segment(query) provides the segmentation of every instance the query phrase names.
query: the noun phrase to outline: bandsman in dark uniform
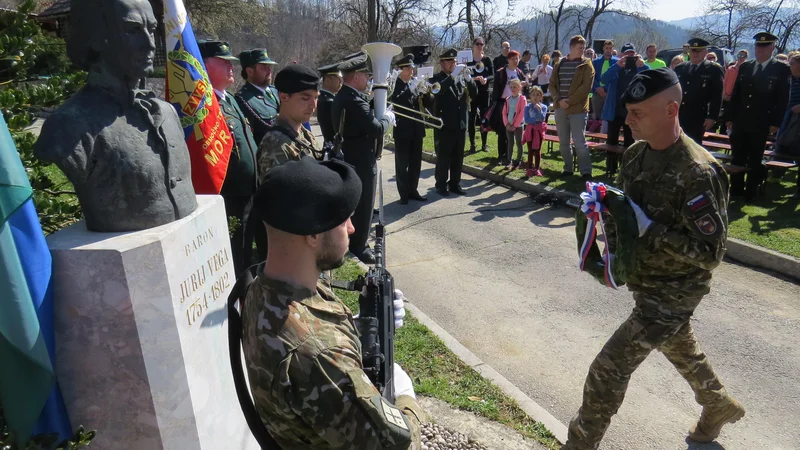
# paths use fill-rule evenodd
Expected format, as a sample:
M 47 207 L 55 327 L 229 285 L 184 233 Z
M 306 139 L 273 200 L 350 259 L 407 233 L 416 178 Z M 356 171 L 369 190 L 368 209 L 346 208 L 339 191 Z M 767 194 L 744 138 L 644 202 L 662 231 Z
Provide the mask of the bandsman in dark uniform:
M 410 200 L 425 201 L 428 199 L 418 192 L 418 186 L 421 168 L 423 139 L 426 133 L 424 124 L 420 122 L 398 115 L 396 125 L 393 129 L 393 135 L 395 142 L 395 163 L 397 186 L 400 197 L 400 203 L 404 205 Z M 413 77 L 414 63 L 414 54 L 408 54 L 397 62 L 396 66 L 401 71 L 396 81 L 390 101 L 406 108 L 423 112 L 427 112 L 426 108 L 433 108 L 433 96 L 429 93 L 421 96 L 415 95 L 410 86 Z M 410 111 L 403 109 L 402 113 L 422 120 L 421 116 L 415 115 Z
M 331 114 L 334 97 L 342 87 L 342 75 L 338 67 L 339 63 L 329 64 L 318 69 L 322 78 L 322 84 L 317 105 L 317 118 L 324 140 L 324 146 L 333 144 L 338 125 L 333 123 Z
M 343 87 L 335 96 L 332 108 L 333 123 L 339 125 L 342 114 L 346 114 L 342 134 L 342 149 L 345 161 L 354 167 L 362 183 L 360 200 L 352 219 L 356 231 L 350 236 L 349 250 L 364 263 L 371 264 L 375 262 L 374 254 L 367 244 L 373 211 L 375 191 L 377 179 L 376 152 L 376 142 L 389 128 L 393 114 L 389 111 L 384 118 L 378 120 L 371 110 L 366 91 L 370 76 L 366 55 L 362 53 L 341 63 L 339 67 L 343 74 Z
M 720 65 L 706 60 L 709 43 L 701 38 L 693 38 L 688 41 L 690 53 L 690 60 L 678 65 L 675 69 L 683 91 L 683 97 L 680 110 L 680 124 L 686 135 L 702 146 L 704 133 L 712 128 L 719 118 L 720 108 L 722 102 L 724 73 Z
M 256 163 L 257 146 L 246 118 L 231 93 L 224 90 L 234 83 L 234 72 L 233 63 L 239 60 L 232 55 L 228 42 L 202 40 L 197 43 L 202 56 L 214 91 L 234 142 L 224 183 L 221 190 L 228 216 L 236 217 L 239 222 L 239 226 L 231 238 L 231 247 L 234 265 L 237 276 L 251 264 L 253 239 L 257 236 L 257 244 L 260 250 L 266 245 L 266 235 L 255 230 L 264 228 L 258 219 L 250 214 L 253 196 L 258 186 Z
M 788 105 L 791 72 L 789 66 L 772 57 L 777 37 L 767 32 L 760 32 L 754 36 L 755 42 L 755 59 L 747 61 L 741 64 L 728 107 L 724 113 L 728 127 L 733 129 L 730 138 L 733 158 L 732 164 L 750 168 L 745 185 L 745 174 L 731 175 L 731 195 L 736 196 L 744 196 L 749 200 L 755 197 L 759 184 L 766 178 L 766 169 L 762 163 L 767 137 L 777 133 Z
M 437 157 L 435 168 L 436 190 L 441 196 L 448 196 L 448 191 L 460 195 L 466 194 L 460 186 L 461 172 L 463 164 L 465 142 L 469 111 L 468 97 L 476 97 L 477 89 L 474 81 L 470 80 L 465 83 L 461 81 L 456 81 L 461 69 L 456 63 L 457 50 L 452 48 L 444 52 L 439 58 L 441 71 L 432 77 L 431 83 L 440 83 L 440 90 L 435 96 L 434 115 L 442 119 L 443 123 L 442 128 L 434 131 L 435 149 Z
M 273 77 L 272 70 L 277 63 L 269 58 L 266 49 L 252 49 L 240 52 L 239 57 L 242 68 L 241 75 L 246 82 L 236 94 L 236 99 L 251 124 L 255 140 L 259 145 L 267 129 L 278 114 L 280 102 L 277 90 L 272 85 Z
M 470 153 L 476 152 L 475 133 L 475 126 L 480 127 L 489 107 L 489 88 L 494 79 L 494 73 L 492 59 L 483 53 L 485 46 L 485 41 L 481 36 L 474 38 L 472 51 L 474 60 L 466 65 L 474 70 L 479 62 L 483 65 L 483 70 L 479 73 L 476 71 L 473 78 L 476 81 L 477 95 L 471 98 L 469 117 L 468 131 L 470 142 Z M 481 142 L 481 151 L 487 151 L 487 133 L 480 130 Z

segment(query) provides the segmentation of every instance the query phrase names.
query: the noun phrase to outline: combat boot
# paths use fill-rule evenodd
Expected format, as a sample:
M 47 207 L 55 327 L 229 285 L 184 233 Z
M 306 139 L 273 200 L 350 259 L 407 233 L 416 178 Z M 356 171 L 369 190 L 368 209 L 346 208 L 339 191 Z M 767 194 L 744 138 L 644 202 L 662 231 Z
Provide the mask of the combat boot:
M 718 408 L 714 408 L 704 407 L 699 421 L 689 430 L 689 438 L 694 441 L 699 442 L 711 442 L 719 436 L 722 426 L 728 423 L 734 423 L 745 416 L 745 409 L 739 402 L 734 399 L 728 405 Z

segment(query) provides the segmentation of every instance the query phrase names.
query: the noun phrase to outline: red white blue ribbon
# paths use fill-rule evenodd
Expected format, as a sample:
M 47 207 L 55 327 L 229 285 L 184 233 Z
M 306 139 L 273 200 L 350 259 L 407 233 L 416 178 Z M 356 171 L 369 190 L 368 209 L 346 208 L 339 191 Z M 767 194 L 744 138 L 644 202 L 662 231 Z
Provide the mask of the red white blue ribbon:
M 599 224 L 604 236 L 607 237 L 602 216 L 602 212 L 606 211 L 607 207 L 602 203 L 607 191 L 606 186 L 602 183 L 586 182 L 586 191 L 580 194 L 583 203 L 581 207 L 582 212 L 586 215 L 588 222 L 583 242 L 581 246 L 579 254 L 580 258 L 579 267 L 582 272 L 585 266 L 589 251 L 597 236 L 597 232 L 596 225 Z M 609 287 L 617 289 L 617 285 L 611 272 L 612 256 L 609 251 L 608 241 L 604 247 L 604 272 L 605 284 Z

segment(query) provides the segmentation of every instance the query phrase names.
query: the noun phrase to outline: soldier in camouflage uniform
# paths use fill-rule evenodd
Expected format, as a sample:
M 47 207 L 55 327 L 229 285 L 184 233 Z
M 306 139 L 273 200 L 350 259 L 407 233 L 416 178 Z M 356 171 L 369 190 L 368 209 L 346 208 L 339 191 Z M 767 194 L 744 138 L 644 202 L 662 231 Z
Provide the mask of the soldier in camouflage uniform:
M 319 160 L 325 155 L 317 145 L 311 132 L 304 128 L 302 124 L 308 121 L 314 112 L 319 94 L 319 76 L 317 72 L 305 66 L 299 65 L 290 65 L 279 72 L 276 77 L 275 82 L 281 101 L 281 109 L 273 125 L 267 128 L 258 150 L 257 156 L 260 178 L 264 178 L 269 170 L 288 161 L 297 160 L 307 155 Z
M 352 313 L 319 278 L 319 273 L 342 265 L 348 245 L 348 235 L 354 231 L 350 218 L 359 200 L 361 188 L 360 180 L 352 167 L 340 161 L 317 162 L 305 156 L 299 161 L 291 161 L 269 172 L 256 195 L 255 203 L 257 211 L 267 225 L 270 251 L 263 272 L 253 282 L 247 294 L 242 313 L 243 329 L 243 347 L 251 392 L 258 412 L 270 434 L 284 450 L 365 449 L 420 449 L 420 422 L 425 415 L 417 403 L 410 378 L 396 364 L 394 370 L 395 404 L 384 399 L 363 371 L 361 346 Z
M 661 351 L 690 385 L 703 409 L 700 419 L 689 431 L 689 438 L 701 442 L 710 442 L 718 436 L 723 425 L 737 421 L 744 416 L 744 408 L 728 394 L 697 342 L 689 320 L 704 295 L 710 291 L 711 272 L 721 261 L 725 251 L 727 227 L 728 178 L 719 163 L 706 151 L 683 133 L 677 122 L 681 91 L 676 74 L 667 68 L 642 71 L 635 76 L 622 98 L 628 108 L 627 123 L 639 141 L 624 152 L 618 183 L 630 200 L 637 217 L 639 236 L 629 237 L 636 250 L 636 263 L 627 281 L 635 301 L 633 312 L 610 338 L 592 364 L 585 382 L 582 406 L 569 426 L 568 440 L 563 449 L 596 449 L 623 400 L 631 375 L 653 350 Z M 607 226 L 610 241 L 614 241 L 613 226 Z

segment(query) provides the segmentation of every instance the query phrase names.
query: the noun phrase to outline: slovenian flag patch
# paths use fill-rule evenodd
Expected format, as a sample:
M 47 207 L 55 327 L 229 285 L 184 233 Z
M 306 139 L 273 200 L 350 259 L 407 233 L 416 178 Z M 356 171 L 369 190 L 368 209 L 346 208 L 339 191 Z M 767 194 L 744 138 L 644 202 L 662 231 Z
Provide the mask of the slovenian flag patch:
M 689 201 L 687 204 L 692 212 L 696 212 L 709 205 L 710 201 L 707 195 L 701 194 Z

